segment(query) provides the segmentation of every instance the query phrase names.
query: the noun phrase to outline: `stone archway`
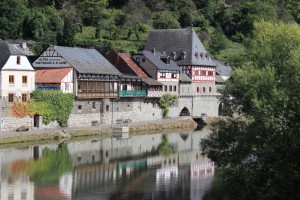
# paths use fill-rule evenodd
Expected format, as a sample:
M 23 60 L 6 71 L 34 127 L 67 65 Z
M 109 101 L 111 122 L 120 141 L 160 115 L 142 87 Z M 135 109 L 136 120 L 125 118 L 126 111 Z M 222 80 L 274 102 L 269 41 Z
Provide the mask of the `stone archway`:
M 185 106 L 181 111 L 179 116 L 190 116 L 190 112 L 189 111 Z

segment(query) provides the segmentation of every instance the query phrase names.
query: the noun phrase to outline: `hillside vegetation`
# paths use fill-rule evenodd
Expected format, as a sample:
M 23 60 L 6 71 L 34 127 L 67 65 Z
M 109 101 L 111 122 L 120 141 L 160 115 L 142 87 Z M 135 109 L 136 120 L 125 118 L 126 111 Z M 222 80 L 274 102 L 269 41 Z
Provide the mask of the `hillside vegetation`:
M 193 26 L 202 41 L 213 56 L 221 60 L 228 61 L 233 65 L 239 62 L 240 56 L 244 51 L 244 44 L 247 38 L 252 34 L 254 21 L 261 20 L 276 22 L 280 21 L 287 22 L 300 22 L 300 4 L 298 0 L 203 0 L 1 0 L 0 5 L 0 39 L 22 39 L 34 41 L 36 54 L 40 51 L 43 45 L 54 44 L 65 46 L 98 46 L 102 53 L 106 53 L 111 48 L 131 53 L 136 52 L 142 49 L 148 33 L 152 29 L 185 28 Z

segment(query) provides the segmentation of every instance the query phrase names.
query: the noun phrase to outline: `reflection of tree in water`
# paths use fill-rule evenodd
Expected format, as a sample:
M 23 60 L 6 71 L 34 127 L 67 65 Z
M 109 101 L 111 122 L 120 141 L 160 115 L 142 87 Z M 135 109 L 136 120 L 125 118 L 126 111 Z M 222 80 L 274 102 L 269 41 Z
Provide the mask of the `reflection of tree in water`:
M 164 156 L 168 156 L 168 155 L 176 153 L 176 149 L 171 145 L 170 145 L 166 134 L 163 134 L 162 137 L 162 142 L 158 148 L 158 154 Z
M 43 150 L 42 155 L 42 157 L 38 160 L 34 161 L 33 160 L 28 169 L 28 172 L 30 179 L 36 183 L 45 183 L 58 181 L 59 179 L 64 173 L 73 171 L 72 170 L 72 160 L 68 150 L 66 145 L 67 144 L 59 145 L 59 146 L 57 150 L 51 150 L 47 148 Z

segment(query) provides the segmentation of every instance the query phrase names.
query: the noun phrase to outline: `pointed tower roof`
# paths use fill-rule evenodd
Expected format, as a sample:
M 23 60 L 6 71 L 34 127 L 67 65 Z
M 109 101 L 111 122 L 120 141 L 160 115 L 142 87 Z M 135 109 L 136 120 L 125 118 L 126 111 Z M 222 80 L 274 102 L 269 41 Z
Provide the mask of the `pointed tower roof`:
M 193 28 L 187 29 L 166 29 L 154 30 L 150 32 L 144 49 L 149 51 L 154 50 L 161 52 L 167 56 L 171 56 L 174 60 L 177 65 L 193 65 L 212 66 L 216 66 L 214 62 L 208 53 L 195 32 Z

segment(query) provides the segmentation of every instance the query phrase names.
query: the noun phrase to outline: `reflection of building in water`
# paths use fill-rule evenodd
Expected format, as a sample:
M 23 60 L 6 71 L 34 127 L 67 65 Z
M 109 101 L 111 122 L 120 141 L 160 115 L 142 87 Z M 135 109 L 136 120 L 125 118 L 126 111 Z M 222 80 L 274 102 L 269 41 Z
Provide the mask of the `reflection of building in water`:
M 24 174 L 21 174 L 16 178 L 9 174 L 6 178 L 2 177 L 1 182 L 1 194 L 0 199 L 3 200 L 30 200 L 34 199 L 34 185 L 31 181 L 30 183 L 28 176 Z
M 73 162 L 74 170 L 72 174 L 64 174 L 56 185 L 52 186 L 40 186 L 36 185 L 31 193 L 38 197 L 47 198 L 52 195 L 61 197 L 61 199 L 74 199 L 81 195 L 95 195 L 95 193 L 100 197 L 114 197 L 110 195 L 121 195 L 133 193 L 137 191 L 142 194 L 143 192 L 152 190 L 156 191 L 154 196 L 159 197 L 161 191 L 169 191 L 167 195 L 175 195 L 172 191 L 183 192 L 187 196 L 196 199 L 202 195 L 205 188 L 209 186 L 212 179 L 208 178 L 214 174 L 213 166 L 208 159 L 202 157 L 200 151 L 199 140 L 207 134 L 204 129 L 203 131 L 194 133 L 184 133 L 180 134 L 176 133 L 167 135 L 169 143 L 177 149 L 177 153 L 166 157 L 160 156 L 156 154 L 158 148 L 162 141 L 162 134 L 154 134 L 135 136 L 125 139 L 108 138 L 101 140 L 83 141 L 79 141 L 68 143 L 67 147 Z M 8 164 L 18 159 L 22 158 L 27 160 L 34 159 L 38 159 L 42 157 L 42 152 L 44 148 L 56 149 L 59 144 L 53 144 L 34 147 L 28 147 L 17 150 L 0 150 L 0 156 L 3 167 L 3 162 Z M 2 169 L 1 182 L 8 179 Z M 8 192 L 3 191 L 5 188 L 1 186 L 1 200 L 4 193 L 7 197 Z M 181 191 L 180 188 L 189 188 Z M 33 184 L 28 181 L 28 184 Z M 18 192 L 16 191 L 15 198 Z
M 72 189 L 73 177 L 72 173 L 66 173 L 68 174 L 63 174 L 60 178 L 59 182 L 59 186 L 60 192 L 64 194 L 64 196 L 68 197 L 70 200 L 72 196 Z

